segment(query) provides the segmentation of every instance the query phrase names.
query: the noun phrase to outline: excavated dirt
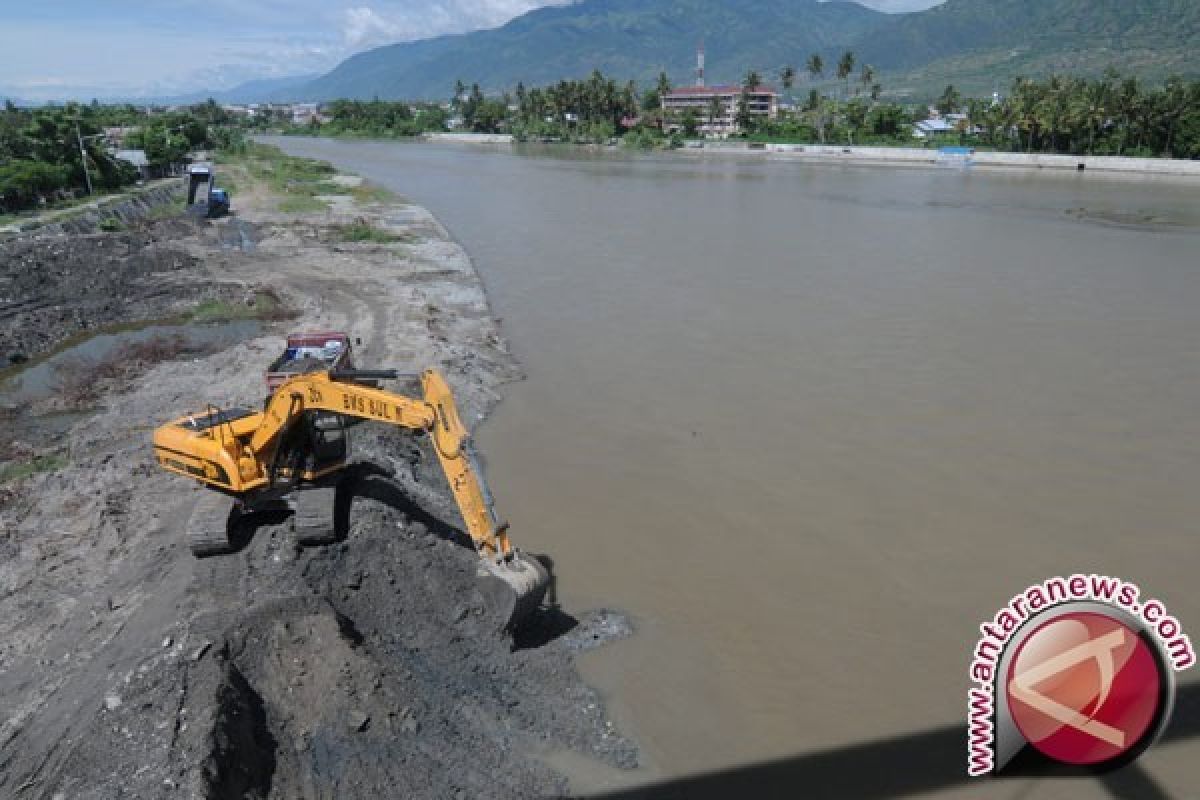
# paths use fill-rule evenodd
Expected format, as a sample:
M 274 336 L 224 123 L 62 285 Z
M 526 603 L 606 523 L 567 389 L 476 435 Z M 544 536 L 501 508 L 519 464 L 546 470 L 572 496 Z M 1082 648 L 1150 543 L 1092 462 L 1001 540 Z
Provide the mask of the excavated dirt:
M 197 280 L 202 274 L 197 258 L 177 247 L 179 238 L 197 234 L 196 221 L 181 218 L 138 223 L 136 231 L 23 237 L 0 241 L 0 367 L 26 360 L 79 333 L 131 320 L 163 318 L 195 306 L 199 302 L 229 294 L 220 287 Z
M 426 443 L 402 432 L 362 424 L 350 433 L 357 475 L 344 541 L 323 548 L 297 548 L 286 517 L 261 517 L 241 531 L 242 549 L 230 556 L 196 560 L 186 548 L 181 529 L 201 490 L 153 465 L 148 437 L 155 424 L 202 403 L 255 405 L 263 396 L 262 369 L 282 347 L 283 327 L 214 355 L 158 364 L 126 391 L 105 396 L 102 408 L 70 429 L 68 466 L 0 486 L 0 796 L 24 798 L 202 797 L 206 798 L 521 797 L 562 795 L 567 785 L 540 757 L 566 748 L 622 768 L 636 765 L 637 751 L 606 719 L 602 703 L 574 671 L 574 653 L 630 633 L 620 614 L 544 608 L 515 638 L 501 632 L 476 583 L 477 558 L 462 542 L 459 518 Z M 425 210 L 410 206 L 339 207 L 331 215 L 285 216 L 256 210 L 247 196 L 237 219 L 186 230 L 152 248 L 169 259 L 146 262 L 124 234 L 44 243 L 10 242 L 1 256 L 7 304 L 43 288 L 24 274 L 32 262 L 61 275 L 55 285 L 71 286 L 88 260 L 66 255 L 81 247 L 121 254 L 104 267 L 124 292 L 176 287 L 234 295 L 267 286 L 301 314 L 291 328 L 346 329 L 363 343 L 355 353 L 359 365 L 413 372 L 433 364 L 447 375 L 469 424 L 477 423 L 497 400 L 499 387 L 519 376 L 467 257 Z M 101 287 L 46 295 L 60 312 L 11 349 L 34 355 L 54 339 L 56 319 L 107 319 Z M 405 236 L 395 244 L 330 243 L 329 226 L 364 217 Z M 148 301 L 111 307 L 116 321 L 160 310 Z

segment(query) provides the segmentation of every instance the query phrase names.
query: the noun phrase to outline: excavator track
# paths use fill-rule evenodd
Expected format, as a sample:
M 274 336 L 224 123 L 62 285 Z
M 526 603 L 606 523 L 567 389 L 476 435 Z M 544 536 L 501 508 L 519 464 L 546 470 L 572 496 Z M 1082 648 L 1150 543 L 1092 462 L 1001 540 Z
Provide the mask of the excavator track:
M 210 491 L 204 491 L 198 498 L 187 525 L 187 537 L 192 554 L 199 558 L 230 553 L 235 549 L 230 538 L 231 513 L 234 501 L 224 495 Z
M 297 543 L 302 546 L 321 546 L 337 542 L 338 538 L 334 523 L 334 509 L 337 492 L 335 487 L 300 488 L 292 493 L 289 500 L 294 512 L 291 523 Z

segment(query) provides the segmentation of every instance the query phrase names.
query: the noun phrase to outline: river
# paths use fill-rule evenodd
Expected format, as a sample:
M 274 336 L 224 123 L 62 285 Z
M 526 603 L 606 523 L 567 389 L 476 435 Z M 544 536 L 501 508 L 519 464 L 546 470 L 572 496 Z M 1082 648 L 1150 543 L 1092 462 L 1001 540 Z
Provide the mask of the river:
M 683 155 L 287 139 L 288 152 L 330 160 L 413 199 L 438 215 L 474 258 L 529 380 L 514 386 L 478 436 L 492 485 L 521 547 L 552 554 L 567 608 L 616 606 L 633 614 L 638 635 L 586 657 L 582 669 L 644 749 L 645 777 L 674 776 L 849 746 L 963 723 L 968 664 L 980 624 L 1024 587 L 1053 575 L 1092 571 L 1136 580 L 1200 633 L 1196 529 L 1200 503 L 1200 185 L 1181 179 L 1114 179 L 1094 174 L 867 168 Z M 1152 770 L 1161 787 L 1185 793 L 1200 747 L 1192 741 L 1155 750 Z M 612 779 L 579 767 L 581 785 Z

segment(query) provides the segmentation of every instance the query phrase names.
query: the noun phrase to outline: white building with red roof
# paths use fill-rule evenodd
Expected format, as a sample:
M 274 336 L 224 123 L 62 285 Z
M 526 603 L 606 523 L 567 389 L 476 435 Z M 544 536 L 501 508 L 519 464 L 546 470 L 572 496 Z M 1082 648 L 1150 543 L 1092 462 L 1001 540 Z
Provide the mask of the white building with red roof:
M 695 114 L 698 132 L 709 138 L 724 138 L 738 131 L 736 118 L 743 87 L 735 85 L 717 86 L 688 86 L 675 88 L 660 99 L 669 131 L 682 130 L 682 117 L 690 110 Z M 778 95 L 774 89 L 768 86 L 757 86 L 747 91 L 747 106 L 749 114 L 774 119 L 778 113 Z

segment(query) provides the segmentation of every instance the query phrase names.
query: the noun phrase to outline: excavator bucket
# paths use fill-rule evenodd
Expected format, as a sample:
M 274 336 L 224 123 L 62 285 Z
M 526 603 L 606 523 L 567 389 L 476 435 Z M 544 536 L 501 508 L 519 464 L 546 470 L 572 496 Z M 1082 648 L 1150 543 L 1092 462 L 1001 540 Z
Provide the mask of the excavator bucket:
M 550 583 L 550 574 L 538 560 L 515 550 L 509 560 L 499 564 L 488 561 L 481 561 L 480 578 L 480 589 L 495 619 L 499 621 L 502 629 L 512 631 L 539 608 L 543 601 Z

